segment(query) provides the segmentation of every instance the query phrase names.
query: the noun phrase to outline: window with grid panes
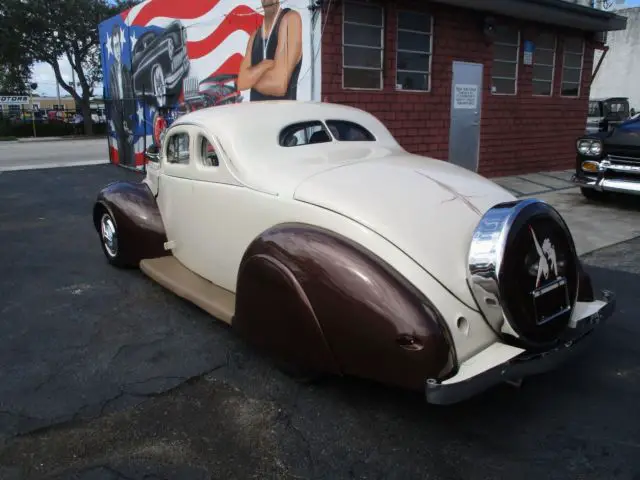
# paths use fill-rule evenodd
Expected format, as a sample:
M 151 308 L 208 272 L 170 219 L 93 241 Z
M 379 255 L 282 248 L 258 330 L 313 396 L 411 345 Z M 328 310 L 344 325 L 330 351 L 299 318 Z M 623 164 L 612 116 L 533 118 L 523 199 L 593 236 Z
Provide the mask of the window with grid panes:
M 555 35 L 544 33 L 539 35 L 536 40 L 533 66 L 532 87 L 534 95 L 548 96 L 552 95 L 554 74 L 555 60 L 556 39 Z
M 415 90 L 426 91 L 430 90 L 430 71 L 432 48 L 432 18 L 430 14 L 407 11 L 399 11 L 397 21 L 397 59 L 396 78 L 397 88 L 404 90 Z
M 578 96 L 580 91 L 580 83 L 582 72 L 582 67 L 584 48 L 583 40 L 578 38 L 566 38 L 563 43 L 563 59 L 562 74 L 561 95 L 566 96 Z
M 381 89 L 383 85 L 383 60 L 384 50 L 383 46 L 384 30 L 383 24 L 384 18 L 383 8 L 377 5 L 354 2 L 344 2 L 343 19 L 343 88 Z
M 496 27 L 496 34 L 494 42 L 494 52 L 492 72 L 492 93 L 496 94 L 515 95 L 517 88 L 517 80 L 519 56 L 520 34 L 519 30 L 508 26 L 501 25 Z

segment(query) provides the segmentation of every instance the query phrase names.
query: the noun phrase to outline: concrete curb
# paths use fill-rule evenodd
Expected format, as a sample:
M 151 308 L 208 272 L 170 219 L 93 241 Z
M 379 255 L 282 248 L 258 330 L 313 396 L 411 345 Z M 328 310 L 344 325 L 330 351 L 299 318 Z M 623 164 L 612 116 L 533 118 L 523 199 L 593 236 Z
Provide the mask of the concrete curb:
M 64 141 L 87 140 L 107 140 L 107 136 L 64 136 L 62 137 L 26 137 L 20 138 L 11 142 L 16 143 L 30 143 L 43 142 Z
M 91 160 L 79 162 L 63 162 L 47 164 L 31 164 L 14 166 L 4 167 L 0 167 L 0 173 L 4 172 L 19 171 L 32 170 L 47 169 L 71 167 L 90 166 L 106 164 L 110 163 L 109 159 L 103 160 Z

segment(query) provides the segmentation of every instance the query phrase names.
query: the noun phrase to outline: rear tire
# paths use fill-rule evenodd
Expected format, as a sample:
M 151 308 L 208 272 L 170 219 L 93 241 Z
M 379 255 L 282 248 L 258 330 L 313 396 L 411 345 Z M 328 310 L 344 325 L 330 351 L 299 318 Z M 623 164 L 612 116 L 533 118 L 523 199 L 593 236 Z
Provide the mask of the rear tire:
M 594 201 L 602 201 L 606 199 L 607 198 L 607 194 L 605 192 L 601 192 L 590 188 L 586 188 L 582 187 L 580 189 L 582 194 L 586 199 Z

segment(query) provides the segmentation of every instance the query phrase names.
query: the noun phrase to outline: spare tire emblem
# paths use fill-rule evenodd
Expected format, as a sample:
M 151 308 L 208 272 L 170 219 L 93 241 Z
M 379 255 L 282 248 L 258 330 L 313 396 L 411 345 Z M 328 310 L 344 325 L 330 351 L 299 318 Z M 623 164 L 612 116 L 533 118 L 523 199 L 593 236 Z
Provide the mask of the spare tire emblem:
M 538 241 L 535 232 L 531 226 L 529 226 L 537 252 L 539 256 L 538 265 L 538 270 L 536 284 L 536 288 L 538 288 L 542 275 L 546 281 L 549 279 L 549 262 L 557 279 L 558 276 L 555 248 L 548 238 L 544 239 L 542 246 L 541 247 Z

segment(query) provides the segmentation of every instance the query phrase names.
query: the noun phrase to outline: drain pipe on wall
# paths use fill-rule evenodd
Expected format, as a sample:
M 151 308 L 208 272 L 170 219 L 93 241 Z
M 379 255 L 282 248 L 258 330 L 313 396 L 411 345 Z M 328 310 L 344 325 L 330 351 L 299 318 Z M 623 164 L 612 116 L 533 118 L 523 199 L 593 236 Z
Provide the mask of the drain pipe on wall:
M 589 83 L 589 88 L 591 88 L 592 84 L 595 79 L 600 68 L 609 50 L 609 46 L 604 46 L 603 50 L 603 54 L 600 57 L 597 65 L 591 77 L 591 79 Z
M 309 33 L 310 37 L 311 55 L 311 63 L 310 67 L 311 81 L 311 97 L 312 101 L 320 100 L 320 97 L 318 89 L 321 88 L 321 80 L 318 86 L 317 74 L 318 62 L 320 61 L 321 55 L 322 29 L 320 29 L 320 36 L 316 35 L 316 29 L 322 24 L 321 19 L 323 0 L 309 0 L 309 4 L 308 8 L 311 12 L 311 28 Z M 315 43 L 316 37 L 318 41 L 318 48 L 316 48 Z M 316 92 L 318 92 L 318 98 L 316 98 Z

